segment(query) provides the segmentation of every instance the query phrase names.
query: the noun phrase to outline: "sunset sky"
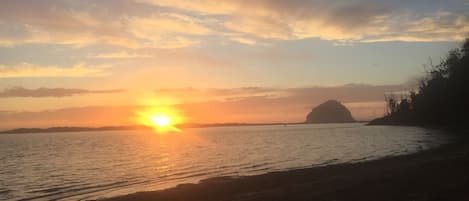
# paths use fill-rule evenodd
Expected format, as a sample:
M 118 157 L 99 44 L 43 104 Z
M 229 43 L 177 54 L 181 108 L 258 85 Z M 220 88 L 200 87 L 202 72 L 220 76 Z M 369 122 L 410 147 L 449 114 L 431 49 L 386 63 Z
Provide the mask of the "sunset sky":
M 0 129 L 19 127 L 134 125 L 135 112 L 150 107 L 171 108 L 180 112 L 186 122 L 199 123 L 242 122 L 302 122 L 313 106 L 329 99 L 336 99 L 344 103 L 358 120 L 368 120 L 384 114 L 384 94 L 410 89 L 424 72 L 423 64 L 436 63 L 451 49 L 457 47 L 469 32 L 469 0 L 336 0 L 258 0 L 254 1 L 236 0 L 3 0 L 0 4 Z

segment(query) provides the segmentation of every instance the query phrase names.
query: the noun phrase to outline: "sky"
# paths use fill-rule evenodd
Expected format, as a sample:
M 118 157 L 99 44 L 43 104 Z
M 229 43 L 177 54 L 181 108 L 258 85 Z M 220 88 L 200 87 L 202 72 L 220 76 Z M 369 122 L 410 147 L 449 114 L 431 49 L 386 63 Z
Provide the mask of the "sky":
M 188 123 L 246 122 L 251 123 L 282 122 L 302 122 L 311 108 L 329 99 L 339 100 L 347 106 L 357 120 L 369 120 L 385 114 L 384 94 L 397 93 L 414 88 L 416 81 L 425 74 L 424 66 L 437 63 L 452 49 L 457 47 L 469 34 L 469 0 L 288 0 L 260 0 L 256 1 L 234 0 L 27 0 L 2 0 L 0 8 L 0 128 L 67 126 L 99 126 L 135 124 L 135 113 L 149 108 L 171 108 L 180 112 Z

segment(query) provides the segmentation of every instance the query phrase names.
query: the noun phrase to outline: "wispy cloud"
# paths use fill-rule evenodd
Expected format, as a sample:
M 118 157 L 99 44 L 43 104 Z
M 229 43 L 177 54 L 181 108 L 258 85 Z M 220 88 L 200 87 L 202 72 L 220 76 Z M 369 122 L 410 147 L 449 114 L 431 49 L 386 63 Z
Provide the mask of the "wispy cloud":
M 49 1 L 40 3 L 33 1 L 8 1 L 2 3 L 0 10 L 0 25 L 2 25 L 0 29 L 0 45 L 5 45 L 10 46 L 22 44 L 60 44 L 76 46 L 77 47 L 95 44 L 106 44 L 129 47 L 136 47 L 140 44 L 124 32 L 118 30 L 122 29 L 121 23 L 108 18 L 111 22 L 107 21 L 104 17 L 98 15 L 91 10 L 78 7 L 74 3 L 68 4 L 63 1 Z
M 84 64 L 77 64 L 70 67 L 48 66 L 37 65 L 28 63 L 20 63 L 22 64 L 10 65 L 0 65 L 0 78 L 30 77 L 74 77 L 97 76 L 103 76 L 108 74 L 105 70 L 111 66 L 109 65 L 95 65 L 95 66 Z
M 366 102 L 384 101 L 384 94 L 389 93 L 402 91 L 411 88 L 411 86 L 403 85 L 377 85 L 355 84 L 346 84 L 348 85 L 328 86 L 320 86 L 306 87 L 288 88 L 262 87 L 223 88 L 210 88 L 206 89 L 188 88 L 170 88 L 156 89 L 155 92 L 158 95 L 165 95 L 178 98 L 190 97 L 194 98 L 201 97 L 226 100 L 230 101 L 237 100 L 248 99 L 252 97 L 264 97 L 270 99 L 286 99 L 285 105 L 288 101 L 292 102 L 308 104 L 313 104 L 330 99 L 339 99 L 346 102 Z
M 3 122 L 0 126 L 1 129 L 24 127 L 41 127 L 64 126 L 98 126 L 121 125 L 130 125 L 137 122 L 132 121 L 134 113 L 133 112 L 137 107 L 109 107 L 93 106 L 91 107 L 63 108 L 62 109 L 33 112 L 0 112 L 0 122 Z
M 232 37 L 231 40 L 238 42 L 242 44 L 250 45 L 254 45 L 258 42 L 256 40 L 244 37 Z
M 322 86 L 295 88 L 255 87 L 231 88 L 222 88 L 200 89 L 192 88 L 160 89 L 154 90 L 157 95 L 177 98 L 188 100 L 184 97 L 191 97 L 191 102 L 186 102 L 178 106 L 201 122 L 207 121 L 209 122 L 216 121 L 216 117 L 222 116 L 230 119 L 224 119 L 224 121 L 248 121 L 252 122 L 297 121 L 303 121 L 304 115 L 315 106 L 329 99 L 335 99 L 340 101 L 347 105 L 357 119 L 362 120 L 368 120 L 383 115 L 385 110 L 384 94 L 388 93 L 401 91 L 411 87 L 404 85 L 379 85 L 347 84 L 349 85 L 329 86 Z M 226 114 L 230 114 L 228 118 Z
M 197 40 L 190 35 L 205 35 L 211 31 L 194 18 L 180 14 L 166 13 L 160 13 L 157 8 L 153 8 L 153 12 L 142 15 L 147 8 L 140 7 L 132 1 L 125 2 L 121 1 L 112 3 L 120 13 L 112 13 L 107 9 L 110 5 L 102 2 L 98 3 L 87 1 L 79 3 L 56 0 L 51 0 L 39 3 L 33 1 L 10 1 L 2 3 L 0 10 L 0 46 L 13 46 L 23 44 L 62 44 L 78 47 L 101 44 L 130 48 L 181 48 L 197 44 Z M 131 12 L 133 7 L 139 7 L 142 11 L 141 13 Z
M 11 87 L 13 88 L 8 88 L 0 92 L 0 98 L 24 97 L 40 98 L 43 97 L 63 97 L 76 95 L 87 94 L 97 94 L 114 93 L 118 93 L 126 91 L 121 89 L 103 90 L 92 90 L 82 89 L 60 88 L 45 88 L 43 87 L 35 89 L 29 89 L 22 87 Z
M 104 53 L 91 56 L 90 56 L 91 58 L 110 59 L 124 59 L 141 58 L 150 58 L 154 56 L 148 54 L 130 53 L 126 51 L 119 51 L 121 52 Z
M 143 40 L 142 45 L 148 47 L 171 48 L 169 49 L 177 48 L 181 48 L 195 45 L 200 42 L 198 39 L 188 36 L 197 36 L 210 34 L 211 30 L 196 19 L 189 16 L 181 15 L 171 15 L 167 14 L 165 15 L 155 15 L 144 17 L 132 17 L 126 18 L 127 29 L 138 39 Z
M 301 0 L 285 1 L 271 0 L 250 2 L 242 1 L 212 0 L 190 1 L 178 0 L 174 1 L 162 0 L 142 0 L 140 1 L 166 7 L 174 7 L 191 12 L 204 14 L 225 16 L 224 27 L 232 31 L 262 38 L 282 40 L 291 40 L 315 37 L 328 40 L 380 41 L 400 40 L 405 41 L 451 41 L 464 39 L 469 27 L 467 12 L 462 12 L 457 6 L 465 7 L 464 1 L 452 1 L 452 7 L 445 6 L 435 9 L 418 9 L 418 7 L 425 8 L 433 6 L 426 3 L 410 1 L 406 2 L 377 0 L 379 1 L 363 0 L 333 1 L 323 0 Z M 416 7 L 419 3 L 423 4 Z

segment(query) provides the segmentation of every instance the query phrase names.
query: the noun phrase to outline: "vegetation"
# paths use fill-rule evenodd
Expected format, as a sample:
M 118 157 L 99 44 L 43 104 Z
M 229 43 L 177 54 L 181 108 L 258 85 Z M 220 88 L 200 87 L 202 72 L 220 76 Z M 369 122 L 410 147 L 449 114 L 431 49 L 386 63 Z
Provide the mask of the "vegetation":
M 409 91 L 407 94 L 397 98 L 393 95 L 386 96 L 386 100 L 388 109 L 386 116 L 374 120 L 369 124 L 397 124 L 426 126 L 467 127 L 469 124 L 469 38 L 467 38 L 461 47 L 450 51 L 446 57 L 437 65 L 430 64 L 427 74 L 421 81 L 417 91 Z

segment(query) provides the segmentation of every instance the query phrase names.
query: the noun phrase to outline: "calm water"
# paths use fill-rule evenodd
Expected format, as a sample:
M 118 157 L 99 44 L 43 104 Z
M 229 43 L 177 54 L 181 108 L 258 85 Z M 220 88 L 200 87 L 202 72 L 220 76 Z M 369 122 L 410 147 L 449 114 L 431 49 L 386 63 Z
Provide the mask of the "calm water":
M 181 183 L 196 182 L 202 179 L 217 176 L 255 175 L 273 171 L 340 163 L 363 161 L 392 155 L 407 154 L 443 144 L 448 140 L 436 131 L 412 127 L 366 126 L 359 124 L 326 124 L 316 125 L 229 127 L 188 129 L 178 134 L 157 135 L 149 131 L 121 131 L 0 135 L 0 200 L 86 200 L 170 187 Z

